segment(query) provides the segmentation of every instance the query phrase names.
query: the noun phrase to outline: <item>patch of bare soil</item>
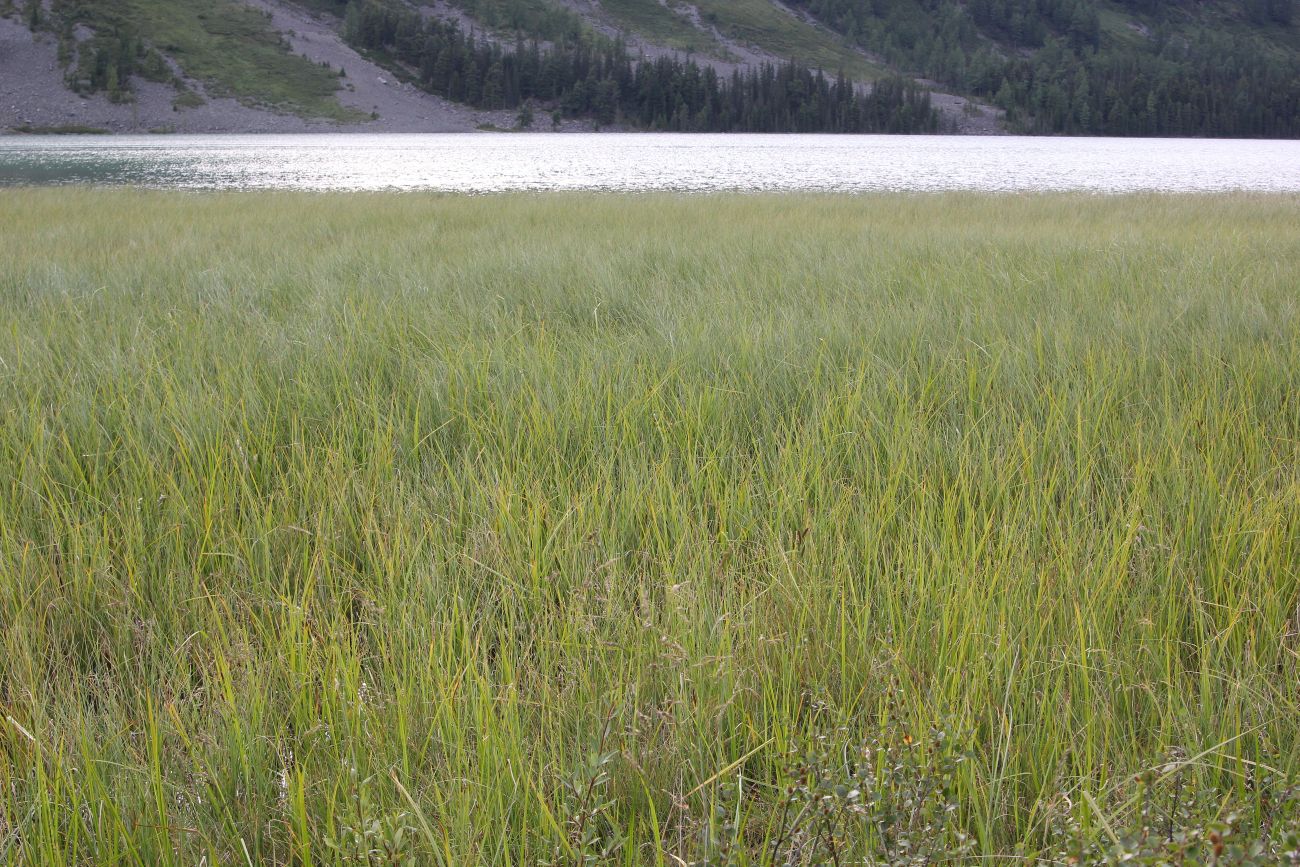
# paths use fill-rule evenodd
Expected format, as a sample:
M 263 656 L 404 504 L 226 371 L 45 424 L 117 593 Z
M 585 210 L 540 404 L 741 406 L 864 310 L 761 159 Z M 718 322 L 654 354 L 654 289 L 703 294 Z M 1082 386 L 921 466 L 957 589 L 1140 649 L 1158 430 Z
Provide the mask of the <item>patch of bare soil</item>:
M 932 89 L 931 94 L 932 105 L 940 112 L 941 122 L 944 126 L 944 131 L 967 135 L 1003 135 L 1007 133 L 1004 123 L 1005 112 L 1001 108 L 970 98 Z M 923 79 L 917 79 L 921 84 L 933 88 L 937 86 L 936 82 Z

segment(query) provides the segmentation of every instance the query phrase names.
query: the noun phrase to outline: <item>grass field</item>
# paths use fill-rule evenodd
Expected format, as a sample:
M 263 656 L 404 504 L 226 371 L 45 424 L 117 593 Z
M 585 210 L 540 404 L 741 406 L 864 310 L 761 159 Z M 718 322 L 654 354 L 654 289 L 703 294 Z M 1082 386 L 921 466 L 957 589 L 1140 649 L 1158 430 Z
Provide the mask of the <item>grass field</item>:
M 0 202 L 0 862 L 40 864 L 572 864 L 1017 862 L 1015 858 L 1102 861 L 1139 849 L 1150 864 L 1181 847 L 1217 863 L 1280 863 L 1297 827 L 1300 738 L 1300 203 L 1296 197 L 686 197 L 195 194 L 9 189 Z

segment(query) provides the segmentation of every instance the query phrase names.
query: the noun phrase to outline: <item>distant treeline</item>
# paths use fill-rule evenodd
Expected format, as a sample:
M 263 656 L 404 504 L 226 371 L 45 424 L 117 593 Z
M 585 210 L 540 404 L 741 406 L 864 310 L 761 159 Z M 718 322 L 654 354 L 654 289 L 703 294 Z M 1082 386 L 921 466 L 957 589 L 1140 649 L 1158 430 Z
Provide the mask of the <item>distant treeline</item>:
M 580 34 L 557 39 L 546 45 L 520 38 L 507 47 L 462 30 L 456 23 L 432 19 L 373 0 L 353 0 L 346 8 L 344 34 L 347 42 L 402 64 L 418 85 L 433 93 L 477 107 L 492 109 L 519 109 L 522 123 L 531 122 L 533 104 L 554 109 L 553 118 L 587 116 L 604 125 L 619 123 L 656 130 L 766 132 L 932 132 L 938 129 L 938 115 L 925 88 L 900 78 L 883 79 L 868 89 L 795 63 L 769 64 L 725 76 L 692 60 L 667 57 L 634 62 L 623 42 Z
M 1221 6 L 1218 14 L 1235 16 L 1236 28 L 1210 26 L 1208 8 L 1192 12 L 1158 0 L 1115 0 L 1135 21 L 1118 25 L 1122 32 L 1105 32 L 1096 0 L 811 0 L 789 0 L 902 70 L 920 73 L 988 99 L 1006 109 L 1011 126 L 1022 131 L 1125 135 L 1300 137 L 1300 58 L 1261 39 L 1258 34 L 1293 27 L 1294 0 L 1246 0 Z

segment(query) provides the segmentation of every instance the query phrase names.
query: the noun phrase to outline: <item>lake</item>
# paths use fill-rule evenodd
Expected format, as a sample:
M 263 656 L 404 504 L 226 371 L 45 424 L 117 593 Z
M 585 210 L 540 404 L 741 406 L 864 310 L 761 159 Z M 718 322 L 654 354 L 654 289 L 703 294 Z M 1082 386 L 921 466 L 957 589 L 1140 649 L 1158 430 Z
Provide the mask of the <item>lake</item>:
M 0 136 L 0 185 L 123 184 L 180 189 L 431 190 L 478 193 L 516 190 L 691 191 L 931 191 L 954 190 L 1003 191 L 1070 190 L 1100 192 L 1300 191 L 1300 141 L 1013 137 L 664 134 L 481 134 L 110 136 Z

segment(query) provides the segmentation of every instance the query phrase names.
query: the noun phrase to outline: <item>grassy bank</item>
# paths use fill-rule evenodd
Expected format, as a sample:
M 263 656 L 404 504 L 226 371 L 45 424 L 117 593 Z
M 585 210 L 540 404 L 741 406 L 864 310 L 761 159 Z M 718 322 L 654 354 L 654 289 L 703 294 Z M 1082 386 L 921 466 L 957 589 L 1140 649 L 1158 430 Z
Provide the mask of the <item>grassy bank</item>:
M 1257 839 L 1269 864 L 1285 849 L 1300 755 L 1300 201 L 1293 197 L 508 197 L 229 195 L 9 190 L 0 204 L 0 861 L 39 863 L 630 863 L 849 863 L 919 854 L 1098 856 L 1118 846 L 1230 848 Z

